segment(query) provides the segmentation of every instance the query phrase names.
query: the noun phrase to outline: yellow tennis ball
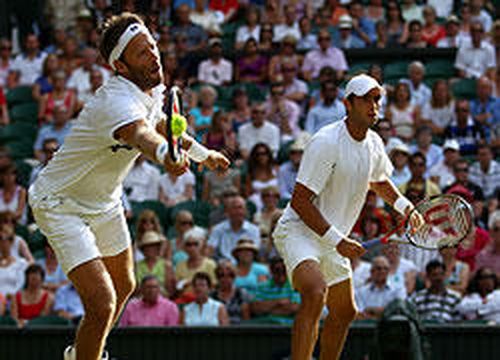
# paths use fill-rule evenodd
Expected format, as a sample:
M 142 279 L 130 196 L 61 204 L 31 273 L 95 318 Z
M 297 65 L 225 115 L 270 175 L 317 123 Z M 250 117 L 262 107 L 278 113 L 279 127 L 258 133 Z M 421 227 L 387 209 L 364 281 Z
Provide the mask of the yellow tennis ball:
M 174 137 L 180 137 L 187 129 L 187 121 L 185 117 L 182 115 L 176 113 L 172 115 L 171 125 L 172 133 Z

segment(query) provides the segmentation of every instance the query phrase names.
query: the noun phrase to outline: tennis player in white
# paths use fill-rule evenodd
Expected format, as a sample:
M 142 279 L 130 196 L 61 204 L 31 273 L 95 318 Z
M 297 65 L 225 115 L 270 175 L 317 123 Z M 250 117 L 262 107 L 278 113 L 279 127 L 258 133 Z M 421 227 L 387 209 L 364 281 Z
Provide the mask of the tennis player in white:
M 75 346 L 65 350 L 65 359 L 100 360 L 106 337 L 119 315 L 127 299 L 135 287 L 131 242 L 120 199 L 122 192 L 122 182 L 140 153 L 163 165 L 166 170 L 178 175 L 186 171 L 189 162 L 188 157 L 211 168 L 229 166 L 229 161 L 217 152 L 208 150 L 185 135 L 179 163 L 172 163 L 165 138 L 165 116 L 162 110 L 164 88 L 159 53 L 154 40 L 140 18 L 130 13 L 125 13 L 107 20 L 102 29 L 99 49 L 103 58 L 108 60 L 115 73 L 97 92 L 81 112 L 64 144 L 40 174 L 29 190 L 29 199 L 36 222 L 54 249 L 63 269 L 78 291 L 85 309 L 85 314 L 77 332 Z
M 402 214 L 408 214 L 414 206 L 396 188 L 389 179 L 393 168 L 385 152 L 382 140 L 370 127 L 377 121 L 379 105 L 383 90 L 376 80 L 366 75 L 360 75 L 351 79 L 347 85 L 344 102 L 347 110 L 347 117 L 343 120 L 324 127 L 313 136 L 303 154 L 292 199 L 278 223 L 273 235 L 277 249 L 283 257 L 294 286 L 301 294 L 301 304 L 294 323 L 292 335 L 292 360 L 310 360 L 318 335 L 318 324 L 325 302 L 330 312 L 325 321 L 321 341 L 321 360 L 339 359 L 350 324 L 356 314 L 352 282 L 352 271 L 349 259 L 361 256 L 365 251 L 361 245 L 348 237 L 360 213 L 368 190 L 373 190 Z M 410 221 L 417 226 L 423 221 L 418 213 Z

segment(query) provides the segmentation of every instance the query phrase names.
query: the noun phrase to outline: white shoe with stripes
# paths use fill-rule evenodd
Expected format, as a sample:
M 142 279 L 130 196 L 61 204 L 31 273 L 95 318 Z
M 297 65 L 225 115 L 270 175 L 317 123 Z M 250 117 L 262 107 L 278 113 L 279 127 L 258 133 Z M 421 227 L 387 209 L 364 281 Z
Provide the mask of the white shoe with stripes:
M 76 360 L 76 351 L 74 347 L 73 346 L 69 346 L 65 349 L 64 354 L 64 360 Z M 103 355 L 102 360 L 109 360 L 109 355 L 107 351 L 104 351 Z

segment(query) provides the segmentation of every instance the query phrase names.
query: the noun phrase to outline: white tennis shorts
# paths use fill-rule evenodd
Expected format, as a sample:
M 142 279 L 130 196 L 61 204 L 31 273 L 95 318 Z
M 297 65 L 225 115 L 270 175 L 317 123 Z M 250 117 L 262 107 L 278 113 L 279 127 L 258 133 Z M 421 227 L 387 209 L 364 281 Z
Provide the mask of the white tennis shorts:
M 293 272 L 298 265 L 306 260 L 312 260 L 317 262 L 324 277 L 325 283 L 329 286 L 342 282 L 352 277 L 352 268 L 349 259 L 339 254 L 335 248 L 326 247 L 320 244 L 319 236 L 309 228 L 301 220 L 280 220 L 277 224 L 273 234 L 274 243 L 278 251 L 284 260 L 290 280 L 293 283 Z
M 57 197 L 57 199 L 43 200 L 37 203 L 37 207 L 33 209 L 33 214 L 38 226 L 47 239 L 54 251 L 63 270 L 66 274 L 79 265 L 97 258 L 115 256 L 127 249 L 131 245 L 131 240 L 123 209 L 121 204 L 110 210 L 102 213 L 92 214 L 83 213 L 75 210 L 81 208 L 68 198 Z

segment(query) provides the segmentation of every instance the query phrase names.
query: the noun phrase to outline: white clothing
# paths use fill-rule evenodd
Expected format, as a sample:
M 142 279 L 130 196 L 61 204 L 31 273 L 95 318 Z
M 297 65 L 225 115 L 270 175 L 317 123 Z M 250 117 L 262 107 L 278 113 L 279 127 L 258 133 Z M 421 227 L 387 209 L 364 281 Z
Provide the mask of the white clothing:
M 450 103 L 444 107 L 436 108 L 432 107 L 431 103 L 429 101 L 423 106 L 421 115 L 422 119 L 429 120 L 434 124 L 439 127 L 444 129 L 451 124 L 454 117 L 454 111 L 455 105 L 454 101 L 450 101 Z
M 209 10 L 205 10 L 202 14 L 195 11 L 191 11 L 189 17 L 192 23 L 197 25 L 201 27 L 206 31 L 213 32 L 221 34 L 222 32 L 220 26 L 221 21 L 219 16 L 217 16 L 216 12 Z
M 211 298 L 208 298 L 207 302 L 202 305 L 201 310 L 199 305 L 197 303 L 193 302 L 189 304 L 184 307 L 184 321 L 185 325 L 190 326 L 216 326 L 220 325 L 218 317 L 218 313 L 220 308 L 223 304 L 220 302 Z
M 19 54 L 14 60 L 11 65 L 10 70 L 16 70 L 21 72 L 20 80 L 20 85 L 27 85 L 32 86 L 39 77 L 41 76 L 42 72 L 43 63 L 47 54 L 43 52 L 39 52 L 35 58 L 31 59 L 27 58 L 24 54 Z
M 286 24 L 279 24 L 274 26 L 273 33 L 273 42 L 274 42 L 278 43 L 282 41 L 284 37 L 289 36 L 290 36 L 294 37 L 297 41 L 302 37 L 298 23 L 299 22 L 293 22 L 295 23 L 291 26 L 290 26 Z
M 19 291 L 23 287 L 25 280 L 24 271 L 29 265 L 26 260 L 22 259 L 17 259 L 7 267 L 0 267 L 0 294 L 6 295 L 10 294 L 14 294 Z
M 16 235 L 15 235 L 13 243 L 11 249 L 11 256 L 15 257 L 17 259 L 24 259 L 20 253 L 20 245 L 23 240 L 20 236 Z
M 13 197 L 9 203 L 6 203 L 4 199 L 4 189 L 0 187 L 0 212 L 6 212 L 6 211 L 14 213 L 17 211 L 19 205 L 20 197 L 21 186 L 20 185 L 16 185 L 15 191 Z M 26 206 L 19 221 L 20 224 L 26 224 L 27 219 Z
M 381 288 L 376 287 L 374 284 L 370 283 L 358 289 L 355 293 L 355 300 L 358 307 L 360 311 L 364 311 L 368 308 L 379 307 L 385 307 L 391 302 L 397 299 L 405 300 L 406 296 L 406 292 L 405 289 L 397 286 L 392 285 L 388 283 Z
M 143 119 L 153 128 L 164 116 L 162 110 L 164 85 L 160 85 L 153 89 L 152 97 L 140 90 L 135 84 L 121 76 L 114 76 L 97 91 L 96 95 L 84 108 L 73 124 L 70 134 L 66 137 L 65 142 L 49 163 L 41 172 L 29 190 L 30 203 L 35 209 L 42 200 L 46 202 L 51 200 L 57 204 L 61 200 L 57 197 L 67 197 L 72 199 L 79 212 L 83 214 L 94 213 L 102 213 L 121 204 L 122 182 L 133 165 L 140 152 L 118 141 L 113 137 L 116 130 L 128 124 Z
M 150 200 L 159 200 L 160 179 L 161 173 L 159 169 L 146 160 L 139 165 L 134 165 L 126 177 L 123 183 L 123 187 L 129 201 L 133 201 L 140 202 Z
M 91 89 L 90 78 L 90 71 L 84 71 L 83 67 L 79 67 L 73 71 L 67 83 L 67 87 L 74 89 L 77 91 L 78 98 L 81 99 L 82 96 L 89 93 Z M 104 68 L 97 65 L 94 65 L 96 69 L 100 70 L 103 77 L 103 84 L 110 79 L 110 72 Z
M 452 0 L 427 0 L 427 5 L 428 5 L 432 6 L 435 10 L 436 12 L 436 16 L 442 18 L 446 18 L 452 13 L 453 9 L 453 5 L 454 1 Z
M 238 141 L 240 149 L 250 152 L 254 145 L 261 142 L 267 144 L 270 148 L 275 156 L 276 156 L 280 146 L 280 131 L 278 127 L 269 121 L 265 121 L 263 125 L 258 128 L 254 126 L 252 122 L 245 123 L 239 127 L 238 132 Z
M 353 286 L 355 289 L 360 287 L 366 285 L 371 275 L 370 273 L 371 265 L 370 263 L 366 261 L 360 260 L 359 264 L 358 265 L 353 271 Z
M 436 47 L 441 48 L 458 48 L 465 45 L 466 43 L 470 43 L 471 40 L 469 35 L 466 33 L 459 32 L 454 38 L 452 38 L 448 36 L 443 38 L 438 41 Z
M 480 22 L 483 26 L 485 32 L 490 32 L 491 28 L 492 28 L 493 22 L 492 18 L 488 12 L 485 9 L 480 10 L 480 14 L 476 16 L 472 15 L 471 18 L 471 22 Z
M 473 319 L 480 318 L 500 324 L 500 291 L 498 288 L 486 296 L 486 302 L 484 303 L 482 297 L 477 293 L 473 293 L 465 296 L 458 305 L 457 309 L 461 315 L 462 315 L 467 319 Z
M 415 105 L 409 104 L 406 109 L 402 110 L 398 109 L 393 105 L 389 106 L 389 111 L 392 115 L 392 124 L 394 128 L 396 135 L 406 138 L 411 138 L 414 133 L 414 117 Z
M 187 186 L 190 185 L 194 188 L 195 184 L 195 176 L 189 169 L 187 172 L 177 177 L 176 181 L 172 183 L 172 180 L 168 174 L 164 173 L 160 178 L 159 184 L 162 191 L 165 196 L 170 199 L 176 199 L 183 196 Z M 195 193 L 193 190 L 193 196 L 191 200 L 195 200 Z
M 453 169 L 445 165 L 443 161 L 441 161 L 441 162 L 432 167 L 429 171 L 429 177 L 435 177 L 439 178 L 439 182 L 438 184 L 441 190 L 448 186 L 454 183 L 455 182 L 455 178 Z
M 230 82 L 232 79 L 233 70 L 233 66 L 231 62 L 225 59 L 221 59 L 217 65 L 210 59 L 203 61 L 199 64 L 198 73 L 198 80 L 201 82 L 211 84 L 216 86 L 220 86 L 225 82 Z
M 314 204 L 328 222 L 334 226 L 341 233 L 347 236 L 351 231 L 363 207 L 370 182 L 389 180 L 393 167 L 385 151 L 384 145 L 380 136 L 370 129 L 362 141 L 357 141 L 353 139 L 348 131 L 345 120 L 324 127 L 315 134 L 306 147 L 302 159 L 296 180 L 317 195 L 314 200 Z M 334 263 L 344 269 L 339 273 L 333 270 L 329 275 L 328 285 L 340 282 L 351 276 L 351 267 L 348 259 L 341 256 L 333 249 L 320 244 L 320 237 L 305 225 L 298 215 L 288 204 L 275 231 L 275 242 L 284 259 L 290 275 L 299 263 L 306 259 L 313 259 L 319 262 L 323 268 L 328 268 Z M 294 231 L 287 230 L 293 226 Z M 326 252 L 330 255 L 325 257 Z
M 236 37 L 236 43 L 244 43 L 250 38 L 254 38 L 258 43 L 260 40 L 260 25 L 256 25 L 251 31 L 248 26 L 244 25 L 240 26 L 237 30 Z
M 405 282 L 407 272 L 417 272 L 417 269 L 414 263 L 404 258 L 400 258 L 398 267 L 395 273 L 389 275 L 387 281 L 388 284 L 394 287 L 406 289 Z
M 468 43 L 458 49 L 455 61 L 455 67 L 460 70 L 464 71 L 467 78 L 478 78 L 485 74 L 488 69 L 496 67 L 496 59 L 494 47 L 486 41 L 482 41 L 479 48 L 474 48 L 472 43 Z

